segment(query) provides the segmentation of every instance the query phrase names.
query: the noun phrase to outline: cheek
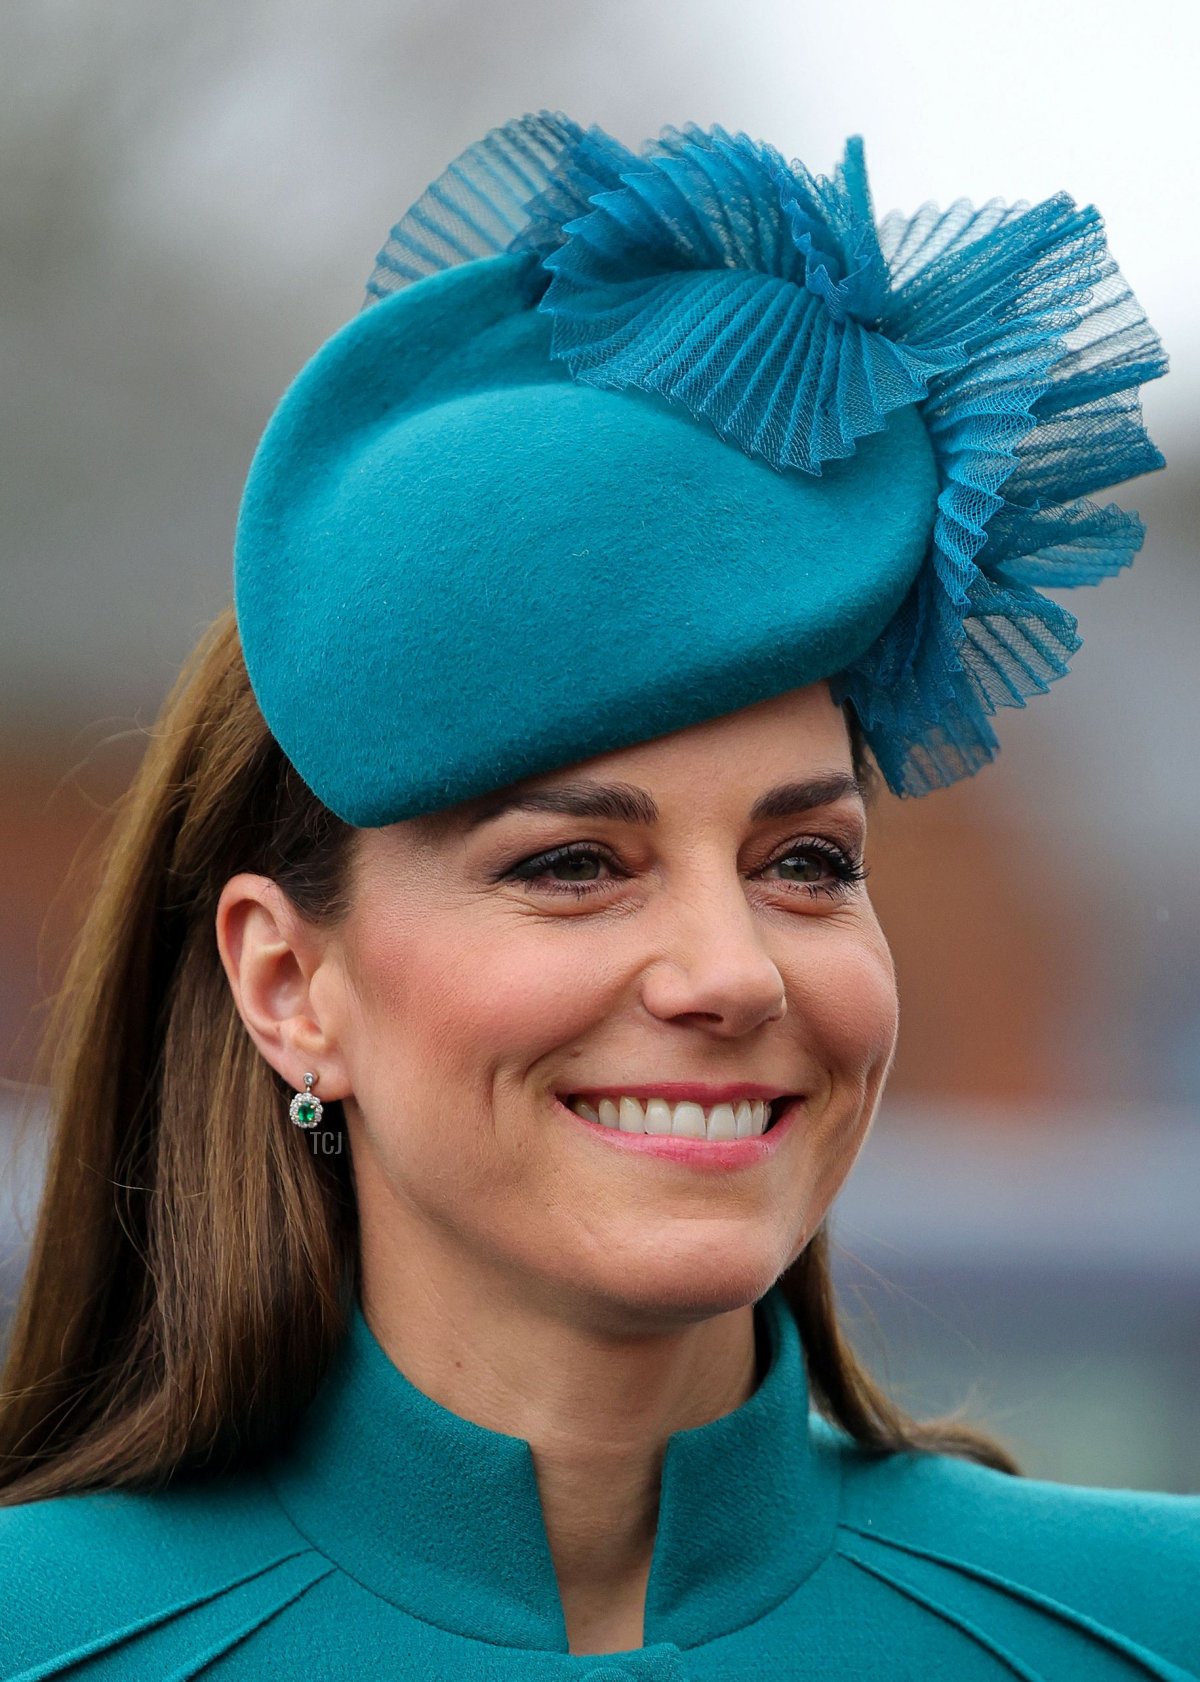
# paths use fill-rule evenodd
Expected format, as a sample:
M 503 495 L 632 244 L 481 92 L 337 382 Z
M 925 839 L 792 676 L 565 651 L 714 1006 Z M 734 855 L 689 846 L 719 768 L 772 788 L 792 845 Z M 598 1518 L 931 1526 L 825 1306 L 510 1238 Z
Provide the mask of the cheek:
M 439 918 L 437 927 L 407 926 L 401 934 L 381 928 L 357 944 L 356 987 L 360 1005 L 354 1082 L 368 1102 L 360 1072 L 419 1091 L 427 1107 L 445 1099 L 471 1099 L 477 1108 L 501 1091 L 522 1086 L 530 1068 L 594 1022 L 597 998 L 604 992 L 595 952 L 584 939 L 571 939 L 571 930 L 524 927 L 518 922 L 502 929 L 481 929 L 478 920 Z
M 563 1159 L 558 1139 L 546 1149 L 545 1088 L 576 1044 L 591 1034 L 608 998 L 593 940 L 566 927 L 535 927 L 532 919 L 511 919 L 503 929 L 464 914 L 460 924 L 443 915 L 434 926 L 407 923 L 401 932 L 378 921 L 356 944 L 354 984 L 357 1006 L 350 1063 L 356 1103 L 355 1174 L 365 1244 L 384 1243 L 408 1254 L 430 1225 L 493 1262 L 521 1255 L 535 1272 L 546 1267 L 546 1240 L 538 1233 L 559 1223 L 557 1249 L 570 1255 L 581 1217 L 569 1198 L 556 1216 L 564 1179 L 579 1169 Z M 545 1211 L 542 1229 L 528 1221 L 531 1206 Z M 587 1187 L 589 1208 L 605 1185 Z M 614 989 L 620 977 L 609 967 Z
M 791 992 L 804 1023 L 804 1038 L 826 1083 L 797 1156 L 797 1183 L 803 1187 L 804 1221 L 791 1261 L 823 1220 L 863 1147 L 894 1055 L 898 1028 L 898 1003 L 894 965 L 883 934 L 877 927 L 855 942 L 842 940 L 794 982 Z
M 831 939 L 828 948 L 789 979 L 789 993 L 805 1025 L 806 1037 L 834 1080 L 860 1081 L 866 1089 L 886 1071 L 895 1045 L 898 1028 L 898 1002 L 894 964 L 886 942 L 877 926 L 865 929 L 861 940 Z

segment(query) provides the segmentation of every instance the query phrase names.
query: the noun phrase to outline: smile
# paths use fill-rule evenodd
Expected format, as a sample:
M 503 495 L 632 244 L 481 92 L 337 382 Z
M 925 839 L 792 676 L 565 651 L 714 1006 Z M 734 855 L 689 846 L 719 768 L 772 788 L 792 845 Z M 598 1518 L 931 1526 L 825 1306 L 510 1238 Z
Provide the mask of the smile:
M 687 1100 L 638 1099 L 627 1093 L 595 1101 L 573 1094 L 554 1099 L 557 1113 L 590 1135 L 599 1147 L 659 1158 L 694 1171 L 718 1173 L 750 1169 L 775 1157 L 783 1148 L 807 1102 L 803 1095 L 784 1095 L 774 1100 L 742 1100 L 735 1104 L 725 1102 L 706 1107 Z M 733 1118 L 733 1133 L 728 1133 L 730 1110 Z M 749 1129 L 738 1135 L 739 1113 L 742 1126 Z M 763 1119 L 756 1128 L 755 1109 Z M 716 1133 L 707 1130 L 715 1122 Z
M 567 1106 L 589 1121 L 627 1133 L 726 1141 L 763 1136 L 790 1100 L 785 1096 L 770 1102 L 760 1099 L 743 1099 L 736 1103 L 722 1102 L 708 1106 L 689 1100 L 672 1102 L 662 1097 L 638 1097 L 630 1093 L 591 1099 L 572 1095 L 565 1099 Z

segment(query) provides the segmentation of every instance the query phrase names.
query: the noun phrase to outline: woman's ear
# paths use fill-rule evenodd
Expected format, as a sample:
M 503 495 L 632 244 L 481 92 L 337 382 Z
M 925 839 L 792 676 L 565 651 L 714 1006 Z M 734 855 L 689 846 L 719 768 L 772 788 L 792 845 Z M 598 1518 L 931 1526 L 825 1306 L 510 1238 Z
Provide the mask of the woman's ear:
M 301 914 L 275 882 L 263 875 L 240 873 L 227 880 L 219 898 L 215 920 L 217 946 L 237 1010 L 262 1056 L 291 1086 L 302 1088 L 304 1071 L 317 1073 L 320 1098 L 337 1099 L 351 1095 L 338 1029 L 345 1016 L 340 1008 L 345 986 L 334 948 Z

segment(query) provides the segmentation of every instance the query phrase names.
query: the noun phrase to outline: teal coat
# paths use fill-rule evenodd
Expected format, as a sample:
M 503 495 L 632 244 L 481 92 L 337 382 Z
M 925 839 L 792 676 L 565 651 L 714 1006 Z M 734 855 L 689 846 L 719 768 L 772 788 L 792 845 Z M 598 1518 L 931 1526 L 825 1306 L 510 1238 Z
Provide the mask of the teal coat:
M 0 1509 L 0 1677 L 25 1682 L 62 1675 L 181 1682 L 183 1678 L 379 1682 L 881 1682 L 1195 1682 L 1200 1676 L 1200 1497 L 1069 1486 L 1017 1478 L 950 1456 L 899 1455 L 873 1463 L 810 1408 L 805 1363 L 795 1323 L 777 1286 L 760 1305 L 771 1357 L 762 1383 L 739 1409 L 703 1427 L 675 1433 L 667 1447 L 642 1649 L 610 1655 L 570 1655 L 528 1442 L 475 1425 L 431 1401 L 396 1369 L 357 1310 L 337 1361 L 287 1450 L 256 1472 L 154 1494 L 92 1493 Z

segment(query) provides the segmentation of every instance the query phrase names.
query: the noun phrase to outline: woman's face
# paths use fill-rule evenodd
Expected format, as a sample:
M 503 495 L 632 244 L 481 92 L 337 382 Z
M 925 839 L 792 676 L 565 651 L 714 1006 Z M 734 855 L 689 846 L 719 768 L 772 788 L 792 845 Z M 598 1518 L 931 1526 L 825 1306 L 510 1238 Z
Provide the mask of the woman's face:
M 358 836 L 351 911 L 327 950 L 317 980 L 323 1027 L 335 1037 L 362 1224 L 365 1269 L 374 1255 L 406 1268 L 453 1266 L 561 1312 L 615 1326 L 713 1315 L 759 1299 L 815 1232 L 862 1145 L 894 1055 L 899 1013 L 891 955 L 856 867 L 861 864 L 866 822 L 842 714 L 821 683 L 663 737 L 511 786 L 503 796 L 617 785 L 634 810 L 587 815 L 507 807 L 494 795 Z M 769 1154 L 721 1173 L 687 1162 L 622 1146 L 621 1135 L 564 1108 L 558 1099 L 599 1087 L 634 1093 L 667 1082 L 756 1083 L 805 1098 Z M 851 783 L 823 804 L 755 817 L 754 809 L 772 790 L 820 778 Z

